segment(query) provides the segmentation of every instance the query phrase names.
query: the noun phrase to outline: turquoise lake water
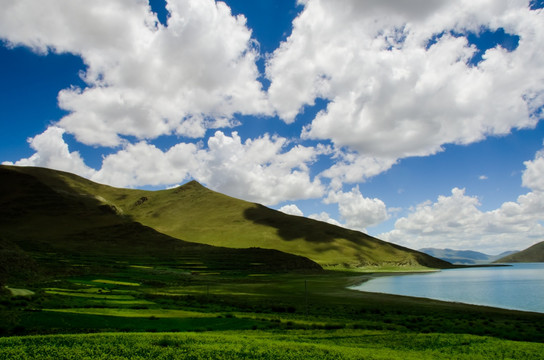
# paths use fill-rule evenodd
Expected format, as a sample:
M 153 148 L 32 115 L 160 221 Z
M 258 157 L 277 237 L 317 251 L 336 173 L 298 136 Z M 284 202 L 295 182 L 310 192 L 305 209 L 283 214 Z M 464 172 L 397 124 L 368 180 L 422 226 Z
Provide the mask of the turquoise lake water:
M 351 288 L 362 291 L 421 297 L 447 301 L 490 306 L 511 309 L 539 312 L 544 313 L 544 263 L 526 263 L 503 267 L 490 267 L 443 270 L 439 272 L 379 277 Z

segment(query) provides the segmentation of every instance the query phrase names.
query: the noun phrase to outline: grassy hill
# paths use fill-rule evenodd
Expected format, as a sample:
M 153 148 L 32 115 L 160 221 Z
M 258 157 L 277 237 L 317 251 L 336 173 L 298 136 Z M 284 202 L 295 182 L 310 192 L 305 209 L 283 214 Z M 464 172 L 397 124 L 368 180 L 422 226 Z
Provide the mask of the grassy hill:
M 166 235 L 133 220 L 131 216 L 123 215 L 122 210 L 101 197 L 98 193 L 107 194 L 123 197 L 133 191 L 118 190 L 96 184 L 70 174 L 35 168 L 21 168 L 0 166 L 0 173 L 0 250 L 0 283 L 34 280 L 51 276 L 98 272 L 130 260 L 131 264 L 168 263 L 185 272 L 226 270 L 259 271 L 318 271 L 322 268 L 310 259 L 273 250 L 224 248 L 188 242 Z M 103 190 L 95 193 L 98 188 Z
M 354 268 L 368 266 L 395 266 L 445 268 L 450 264 L 422 253 L 376 239 L 363 233 L 302 217 L 288 215 L 257 204 L 240 200 L 212 191 L 193 181 L 177 188 L 160 191 L 147 191 L 115 188 L 95 183 L 72 174 L 40 168 L 0 166 L 0 174 L 3 186 L 0 199 L 0 209 L 6 241 L 28 237 L 42 244 L 44 252 L 54 238 L 57 245 L 79 251 L 89 248 L 106 250 L 112 254 L 148 249 L 164 249 L 164 253 L 170 254 L 172 249 L 196 246 L 182 242 L 176 243 L 172 239 L 181 239 L 193 243 L 239 249 L 255 248 L 272 249 L 309 258 L 325 267 L 334 268 Z M 160 246 L 152 245 L 149 240 L 160 242 Z M 111 247 L 113 236 L 116 240 L 115 249 Z M 82 240 L 95 242 L 90 246 Z M 22 246 L 21 240 L 15 245 Z
M 540 242 L 524 250 L 508 256 L 501 258 L 494 262 L 500 263 L 504 263 L 527 262 L 544 262 L 544 242 Z
M 359 232 L 303 217 L 288 215 L 257 204 L 240 200 L 212 191 L 193 181 L 175 189 L 153 192 L 139 199 L 130 198 L 116 204 L 138 221 L 168 235 L 200 243 L 241 248 L 258 246 L 258 247 L 275 249 L 307 257 L 326 267 L 356 267 L 373 265 L 416 266 L 443 267 L 447 264 L 421 253 L 388 243 Z

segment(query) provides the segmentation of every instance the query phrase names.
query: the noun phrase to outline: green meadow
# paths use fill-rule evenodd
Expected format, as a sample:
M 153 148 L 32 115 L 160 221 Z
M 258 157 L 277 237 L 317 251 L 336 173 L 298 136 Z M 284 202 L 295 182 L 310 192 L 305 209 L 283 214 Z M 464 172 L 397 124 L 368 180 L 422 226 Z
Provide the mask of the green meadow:
M 0 302 L 0 311 L 4 322 L 0 327 L 0 359 L 147 359 L 151 358 L 218 359 L 446 359 L 540 359 L 544 350 L 544 315 L 397 296 L 366 293 L 346 289 L 350 285 L 359 283 L 375 275 L 368 273 L 330 271 L 317 274 L 256 274 L 236 272 L 208 275 L 170 271 L 164 266 L 136 265 L 128 263 L 108 270 L 101 274 L 59 278 L 31 286 L 32 295 L 20 296 L 4 293 Z
M 175 358 L 186 359 L 327 359 L 415 359 L 541 359 L 542 346 L 538 344 L 509 341 L 502 341 L 489 337 L 465 335 L 419 334 L 402 334 L 376 330 L 318 330 L 304 331 L 294 330 L 287 333 L 275 331 L 224 331 L 209 333 L 120 334 L 116 333 L 77 335 L 36 336 L 8 338 L 0 339 L 0 358 L 27 359 L 171 359 Z

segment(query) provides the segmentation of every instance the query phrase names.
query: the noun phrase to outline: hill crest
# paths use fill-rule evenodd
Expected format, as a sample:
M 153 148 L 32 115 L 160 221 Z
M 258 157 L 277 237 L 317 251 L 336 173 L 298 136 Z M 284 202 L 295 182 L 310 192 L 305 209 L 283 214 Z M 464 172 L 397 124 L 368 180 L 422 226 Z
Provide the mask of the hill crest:
M 304 257 L 275 250 L 254 248 L 246 249 L 236 249 L 193 243 L 169 236 L 138 222 L 129 213 L 131 208 L 123 208 L 118 203 L 118 199 L 144 198 L 147 193 L 136 190 L 118 189 L 94 183 L 71 174 L 36 168 L 21 168 L 0 166 L 0 229 L 0 287 L 5 282 L 35 281 L 57 275 L 80 274 L 118 268 L 120 263 L 137 265 L 158 264 L 170 264 L 181 273 L 192 273 L 201 271 L 292 272 L 319 272 L 323 269 L 316 263 Z M 195 268 L 189 264 L 200 264 Z
M 241 200 L 213 191 L 194 180 L 173 189 L 150 191 L 116 188 L 95 183 L 72 174 L 47 169 L 8 167 L 3 166 L 3 172 L 33 177 L 41 186 L 51 187 L 62 202 L 70 197 L 86 204 L 91 208 L 98 206 L 101 212 L 109 214 L 108 221 L 114 223 L 119 220 L 137 222 L 152 230 L 170 237 L 194 243 L 229 248 L 254 248 L 271 249 L 308 258 L 327 268 L 349 269 L 372 266 L 423 267 L 440 268 L 452 267 L 448 263 L 425 254 L 380 240 L 363 233 L 307 218 L 289 215 L 266 207 L 262 205 Z
M 529 262 L 544 262 L 544 241 L 533 245 L 526 249 L 516 253 L 501 258 L 495 261 L 497 263 L 506 263 Z

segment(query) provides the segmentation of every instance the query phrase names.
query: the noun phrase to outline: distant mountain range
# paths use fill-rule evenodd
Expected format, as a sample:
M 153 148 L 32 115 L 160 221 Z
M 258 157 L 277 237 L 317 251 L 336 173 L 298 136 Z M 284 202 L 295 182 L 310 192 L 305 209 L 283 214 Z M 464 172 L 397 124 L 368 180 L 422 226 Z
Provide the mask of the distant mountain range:
M 544 262 L 544 242 L 540 242 L 524 250 L 501 258 L 494 262 L 501 263 L 529 262 Z
M 79 273 L 95 266 L 113 266 L 120 261 L 140 262 L 153 261 L 179 262 L 184 267 L 204 268 L 208 271 L 236 270 L 287 271 L 316 271 L 322 268 L 347 269 L 367 266 L 449 268 L 451 264 L 423 253 L 380 240 L 363 233 L 307 218 L 289 215 L 258 204 L 240 200 L 210 190 L 195 181 L 173 189 L 158 191 L 150 191 L 116 188 L 95 183 L 70 173 L 41 168 L 28 167 L 0 166 L 0 282 L 11 277 L 29 278 L 61 272 Z
M 515 251 L 510 251 L 502 253 L 498 255 L 490 255 L 476 251 L 466 250 L 438 249 L 434 248 L 424 248 L 418 250 L 429 255 L 449 262 L 453 264 L 468 265 L 475 265 L 492 263 L 509 255 L 517 253 Z

